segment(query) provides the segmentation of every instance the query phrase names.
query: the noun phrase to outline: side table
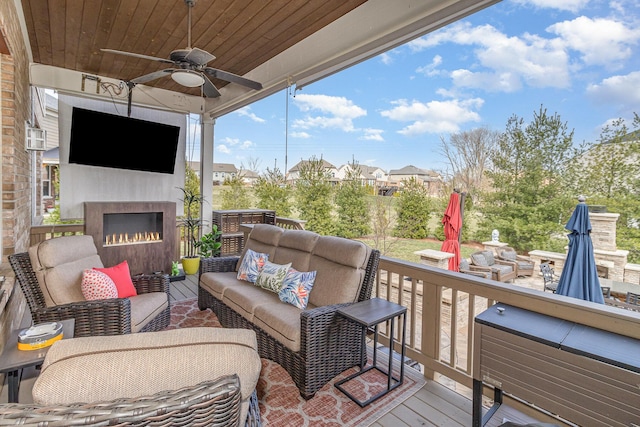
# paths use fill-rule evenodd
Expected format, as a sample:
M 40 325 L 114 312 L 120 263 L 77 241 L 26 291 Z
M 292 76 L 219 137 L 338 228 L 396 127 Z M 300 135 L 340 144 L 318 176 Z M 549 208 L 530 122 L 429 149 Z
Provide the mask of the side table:
M 8 378 L 8 403 L 17 403 L 18 401 L 20 383 L 23 369 L 33 366 L 41 365 L 50 347 L 47 347 L 35 350 L 17 350 L 18 333 L 25 328 L 21 328 L 12 331 L 9 336 L 0 359 L 0 373 L 6 373 Z M 75 319 L 67 319 L 60 322 L 63 324 L 63 339 L 73 338 L 74 333 Z
M 364 330 L 362 342 L 362 351 L 366 353 L 366 331 L 370 328 L 374 328 L 374 339 L 372 364 L 351 375 L 336 383 L 335 387 L 342 392 L 361 407 L 366 406 L 401 385 L 404 379 L 404 367 L 406 336 L 406 307 L 380 298 L 373 298 L 344 307 L 338 310 L 338 314 L 361 325 Z M 387 388 L 363 402 L 344 389 L 343 384 L 373 369 L 377 370 L 387 376 Z M 390 335 L 391 341 L 388 366 L 386 371 L 377 366 L 378 325 L 390 320 Z M 400 374 L 399 378 L 394 377 L 392 372 L 393 366 L 393 343 L 395 319 L 402 316 L 402 334 L 401 345 Z

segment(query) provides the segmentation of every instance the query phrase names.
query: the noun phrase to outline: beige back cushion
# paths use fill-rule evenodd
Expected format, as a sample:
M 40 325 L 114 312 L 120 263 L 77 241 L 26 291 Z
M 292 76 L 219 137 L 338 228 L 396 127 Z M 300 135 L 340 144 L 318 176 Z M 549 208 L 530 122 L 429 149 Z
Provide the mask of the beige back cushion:
M 283 234 L 280 239 L 274 255 L 270 260 L 277 264 L 283 264 L 292 263 L 292 267 L 299 271 L 309 271 L 309 264 L 312 252 L 320 236 L 314 232 L 299 230 L 286 230 Z
M 236 268 L 237 270 L 248 248 L 257 252 L 269 254 L 269 260 L 272 260 L 275 253 L 275 250 L 284 231 L 282 228 L 276 226 L 265 224 L 255 224 L 246 242 Z
M 85 300 L 81 290 L 82 273 L 84 269 L 96 267 L 104 267 L 98 254 L 92 237 L 85 235 L 65 236 L 44 241 L 29 248 L 28 253 L 39 284 L 44 296 L 46 305 L 50 307 Z
M 317 271 L 316 279 L 309 298 L 309 303 L 315 306 L 321 306 L 342 303 L 356 302 L 365 274 L 367 264 L 371 249 L 361 242 L 332 236 L 323 236 L 318 239 L 310 260 L 309 269 Z

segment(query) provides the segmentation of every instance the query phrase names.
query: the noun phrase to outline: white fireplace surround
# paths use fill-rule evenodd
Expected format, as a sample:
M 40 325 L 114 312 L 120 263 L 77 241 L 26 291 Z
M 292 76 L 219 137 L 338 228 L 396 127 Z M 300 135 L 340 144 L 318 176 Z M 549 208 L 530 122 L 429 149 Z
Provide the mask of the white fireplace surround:
M 139 201 L 144 200 L 177 201 L 183 196 L 179 188 L 184 186 L 185 164 L 186 126 L 188 118 L 185 114 L 140 108 L 133 105 L 131 117 L 151 121 L 169 124 L 180 127 L 180 133 L 174 174 L 167 174 L 72 164 L 68 163 L 72 112 L 74 106 L 91 110 L 126 116 L 127 108 L 126 104 L 115 104 L 91 99 L 59 94 L 58 98 L 59 114 L 60 176 L 60 211 L 62 219 L 84 219 L 83 201 Z M 137 153 L 133 148 L 131 152 L 122 154 L 140 156 L 140 161 L 144 161 L 144 153 Z M 183 208 L 178 202 L 176 215 L 181 216 Z

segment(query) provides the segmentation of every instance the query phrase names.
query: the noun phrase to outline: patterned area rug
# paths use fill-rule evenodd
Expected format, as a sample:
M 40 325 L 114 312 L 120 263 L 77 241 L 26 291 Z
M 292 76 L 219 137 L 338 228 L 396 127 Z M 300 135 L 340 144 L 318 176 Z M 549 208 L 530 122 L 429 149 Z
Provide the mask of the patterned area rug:
M 334 387 L 334 383 L 357 371 L 357 368 L 349 369 L 324 386 L 312 399 L 306 401 L 302 398 L 288 373 L 279 364 L 263 358 L 261 375 L 257 387 L 262 423 L 267 426 L 336 426 L 367 426 L 373 423 L 416 392 L 426 383 L 421 373 L 411 368 L 406 368 L 404 383 L 398 388 L 363 409 Z M 172 304 L 170 329 L 204 326 L 221 327 L 217 317 L 209 309 L 202 311 L 198 310 L 196 298 Z M 371 370 L 362 376 L 343 385 L 352 394 L 363 401 L 386 386 L 386 378 L 376 370 Z M 385 364 L 385 357 L 379 353 L 379 363 Z

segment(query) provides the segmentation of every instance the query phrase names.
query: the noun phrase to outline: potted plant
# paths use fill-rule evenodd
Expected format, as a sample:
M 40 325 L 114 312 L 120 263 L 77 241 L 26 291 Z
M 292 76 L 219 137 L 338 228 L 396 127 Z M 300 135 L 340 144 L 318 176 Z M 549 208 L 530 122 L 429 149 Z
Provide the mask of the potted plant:
M 220 241 L 220 237 L 222 233 L 218 228 L 216 224 L 213 224 L 211 232 L 203 235 L 200 240 L 195 243 L 195 247 L 199 250 L 199 253 L 201 257 L 207 258 L 219 255 L 221 251 L 222 244 Z
M 185 274 L 194 274 L 198 272 L 200 261 L 200 255 L 196 253 L 196 245 L 199 240 L 198 236 L 203 222 L 199 215 L 200 207 L 204 201 L 204 197 L 197 191 L 187 188 L 182 187 L 178 188 L 183 192 L 183 199 L 180 200 L 184 203 L 185 214 L 177 226 L 183 227 L 183 231 L 186 244 L 185 253 L 182 259 L 182 264 Z

